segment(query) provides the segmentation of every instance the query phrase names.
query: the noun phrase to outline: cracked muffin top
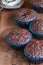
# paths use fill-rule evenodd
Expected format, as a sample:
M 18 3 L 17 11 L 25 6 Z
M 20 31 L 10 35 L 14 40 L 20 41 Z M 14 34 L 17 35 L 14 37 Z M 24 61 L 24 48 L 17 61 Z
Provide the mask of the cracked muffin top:
M 30 40 L 31 35 L 29 31 L 25 29 L 21 28 L 16 28 L 18 29 L 14 29 L 7 35 L 9 40 L 14 44 L 24 44 L 29 42 Z
M 32 57 L 35 58 L 43 58 L 43 40 L 38 40 L 34 39 L 31 43 L 30 41 L 30 45 L 28 44 L 25 48 L 26 53 Z
M 39 34 L 43 34 L 43 19 L 39 19 L 39 20 L 32 22 L 32 30 L 37 33 Z
M 23 8 L 18 10 L 15 12 L 15 14 L 16 18 L 20 21 L 24 22 L 28 22 L 33 20 L 36 19 L 36 15 L 37 15 L 36 11 L 32 10 L 34 9 L 27 8 Z
M 43 0 L 31 0 L 31 2 L 35 5 L 43 8 Z

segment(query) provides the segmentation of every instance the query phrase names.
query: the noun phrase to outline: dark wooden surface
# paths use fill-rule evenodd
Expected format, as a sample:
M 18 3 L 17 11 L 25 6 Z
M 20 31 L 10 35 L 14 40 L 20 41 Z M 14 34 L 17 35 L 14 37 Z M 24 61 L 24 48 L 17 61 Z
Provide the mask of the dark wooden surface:
M 3 9 L 5 10 L 2 10 L 0 21 L 0 35 L 1 33 L 0 38 L 1 38 L 0 43 L 0 65 L 39 65 L 43 65 L 43 63 L 41 64 L 33 64 L 31 63 L 29 64 L 29 60 L 26 59 L 24 55 L 22 50 L 18 50 L 14 49 L 9 45 L 7 43 L 5 39 L 4 40 L 5 34 L 6 36 L 8 32 L 14 27 L 15 28 L 19 26 L 15 23 L 15 22 L 13 17 L 14 13 L 15 10 L 9 10 Z M 24 7 L 27 8 L 25 7 L 29 8 L 30 7 L 31 9 L 31 5 L 29 4 L 29 0 L 25 0 L 25 2 L 23 6 L 21 7 Z M 39 14 L 38 16 L 39 18 L 43 18 L 43 14 Z

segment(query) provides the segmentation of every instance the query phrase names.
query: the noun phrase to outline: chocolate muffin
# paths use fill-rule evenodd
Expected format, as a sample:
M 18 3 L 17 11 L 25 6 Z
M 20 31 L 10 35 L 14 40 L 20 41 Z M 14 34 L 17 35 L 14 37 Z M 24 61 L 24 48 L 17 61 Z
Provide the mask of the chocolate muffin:
M 30 44 L 29 44 L 25 47 L 24 52 L 25 56 L 32 62 L 35 63 L 39 63 L 43 62 L 43 40 L 38 40 L 34 39 L 31 43 L 30 41 Z
M 38 12 L 43 12 L 43 0 L 30 0 L 30 2 L 35 10 Z
M 29 43 L 32 39 L 32 36 L 28 30 L 21 28 L 16 28 L 18 29 L 14 29 L 5 37 L 8 43 L 13 46 L 16 47 L 22 47 Z
M 37 20 L 38 19 L 38 15 L 37 12 L 32 9 L 28 8 L 24 8 L 20 9 L 15 12 L 14 19 L 16 20 L 17 24 L 21 25 L 19 26 L 27 27 L 29 23 L 33 21 L 33 20 Z
M 30 23 L 29 30 L 30 28 L 30 32 L 34 35 L 39 37 L 43 37 L 43 19 L 38 19 L 40 20 L 35 20 L 34 22 Z

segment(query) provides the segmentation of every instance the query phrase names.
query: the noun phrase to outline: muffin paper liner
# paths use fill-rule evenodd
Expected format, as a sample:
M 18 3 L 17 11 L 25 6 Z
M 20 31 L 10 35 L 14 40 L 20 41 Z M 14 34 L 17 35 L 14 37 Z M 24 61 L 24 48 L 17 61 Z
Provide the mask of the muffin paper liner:
M 33 9 L 40 13 L 43 13 L 43 8 L 35 5 L 36 4 L 31 3 Z
M 43 38 L 43 34 L 40 34 L 36 32 L 33 30 L 32 29 L 32 21 L 29 26 L 29 29 L 32 34 L 36 37 L 41 38 Z
M 5 38 L 8 43 L 9 44 L 13 47 L 17 48 L 24 47 L 24 46 L 32 41 L 32 35 L 30 33 L 30 39 L 27 43 L 21 44 L 16 44 L 15 42 L 15 44 L 10 41 L 8 36 L 5 37 Z
M 34 58 L 32 57 L 28 54 L 27 54 L 25 49 L 26 47 L 24 49 L 24 54 L 27 59 L 29 59 L 30 62 L 35 63 L 37 64 L 38 62 L 38 64 L 43 62 L 43 58 Z
M 31 21 L 32 23 L 34 20 L 27 22 L 19 21 L 15 15 L 14 18 L 17 24 L 22 27 L 28 27 Z M 35 20 L 38 20 L 38 15 L 37 13 Z

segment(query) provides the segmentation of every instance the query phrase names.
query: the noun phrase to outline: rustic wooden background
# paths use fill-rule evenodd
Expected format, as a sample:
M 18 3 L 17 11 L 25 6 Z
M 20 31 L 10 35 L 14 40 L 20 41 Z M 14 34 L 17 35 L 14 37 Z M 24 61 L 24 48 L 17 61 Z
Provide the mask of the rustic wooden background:
M 14 49 L 9 45 L 7 43 L 5 39 L 4 38 L 7 33 L 14 27 L 15 28 L 19 26 L 15 23 L 15 22 L 13 17 L 14 13 L 15 10 L 11 10 L 3 9 L 1 13 L 0 22 L 0 40 L 1 38 L 0 43 L 0 65 L 43 65 L 43 63 L 41 64 L 33 64 L 29 62 L 30 61 L 26 59 L 24 55 L 22 50 L 18 50 Z M 30 7 L 31 9 L 31 6 L 29 2 L 29 0 L 25 0 L 25 2 L 23 6 L 21 7 L 29 8 Z M 38 16 L 39 18 L 43 18 L 43 14 L 39 14 Z

